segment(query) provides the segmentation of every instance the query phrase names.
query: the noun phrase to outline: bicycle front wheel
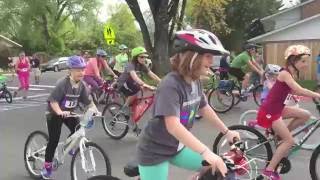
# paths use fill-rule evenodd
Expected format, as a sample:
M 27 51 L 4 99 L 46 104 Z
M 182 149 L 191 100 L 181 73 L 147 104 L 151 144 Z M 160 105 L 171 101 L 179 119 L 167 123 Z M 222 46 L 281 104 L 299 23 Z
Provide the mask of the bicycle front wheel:
M 45 161 L 45 152 L 47 143 L 49 138 L 47 134 L 41 131 L 33 131 L 28 137 L 25 144 L 24 149 L 24 161 L 25 167 L 29 174 L 32 178 L 40 178 L 42 177 L 40 173 L 42 168 Z
M 230 125 L 229 129 L 239 132 L 241 140 L 245 146 L 244 155 L 248 164 L 248 174 L 246 174 L 248 179 L 254 179 L 260 176 L 261 172 L 265 167 L 267 163 L 271 160 L 273 152 L 270 144 L 264 136 L 260 132 L 255 129 L 251 128 L 247 126 L 239 125 L 231 126 Z M 222 155 L 230 150 L 230 146 L 228 142 L 227 144 L 226 136 L 221 133 L 219 133 L 214 142 L 213 147 L 213 152 L 219 155 Z M 255 138 L 251 137 L 255 136 Z M 247 135 L 250 134 L 250 136 Z
M 128 132 L 129 128 L 128 122 L 128 118 L 121 110 L 121 105 L 117 103 L 111 103 L 106 105 L 103 111 L 103 115 L 104 117 L 102 123 L 104 129 L 107 135 L 114 139 L 120 139 L 124 137 Z
M 310 161 L 309 167 L 310 173 L 312 180 L 319 180 L 320 178 L 320 144 L 314 151 L 312 154 Z
M 216 112 L 220 113 L 224 113 L 228 111 L 233 107 L 234 103 L 234 97 L 232 93 L 228 91 L 225 91 L 217 89 L 212 89 L 209 94 L 208 100 L 209 104 Z
M 111 175 L 111 166 L 110 161 L 108 157 L 101 147 L 96 144 L 92 142 L 87 142 L 83 151 L 83 157 L 81 157 L 81 153 L 79 147 L 76 151 L 75 154 L 72 158 L 71 163 L 71 180 L 86 180 L 91 177 L 93 176 L 102 175 Z

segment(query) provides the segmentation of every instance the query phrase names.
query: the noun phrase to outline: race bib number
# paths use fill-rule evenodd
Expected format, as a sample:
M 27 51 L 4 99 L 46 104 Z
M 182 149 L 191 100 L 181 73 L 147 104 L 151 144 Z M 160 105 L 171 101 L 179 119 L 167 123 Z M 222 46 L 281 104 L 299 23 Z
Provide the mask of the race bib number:
M 299 101 L 299 97 L 295 95 L 289 94 L 288 95 L 285 100 L 284 103 L 286 105 L 291 106 L 295 106 Z
M 27 72 L 28 70 L 28 68 L 22 68 L 21 72 L 22 71 L 23 72 Z
M 76 101 L 70 101 L 66 100 L 65 102 L 65 106 L 64 104 L 65 108 L 75 108 L 76 107 L 78 102 Z

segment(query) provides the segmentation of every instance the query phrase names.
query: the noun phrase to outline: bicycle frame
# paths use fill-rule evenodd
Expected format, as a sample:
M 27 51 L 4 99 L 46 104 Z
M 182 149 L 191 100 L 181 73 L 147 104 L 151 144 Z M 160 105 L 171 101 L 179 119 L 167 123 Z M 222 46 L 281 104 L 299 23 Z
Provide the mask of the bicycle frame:
M 154 94 L 150 95 L 152 96 L 143 97 L 143 94 L 142 97 L 136 99 L 132 102 L 131 107 L 132 117 L 131 117 L 133 122 L 138 122 L 145 113 L 151 106 L 153 104 L 154 98 Z
M 301 127 L 292 134 L 293 136 L 294 137 L 298 135 L 303 132 L 304 132 L 308 129 L 307 133 L 304 135 L 302 139 L 298 142 L 297 146 L 296 146 L 290 150 L 288 156 L 286 157 L 291 157 L 294 153 L 301 149 L 301 147 L 309 138 L 320 126 L 320 120 L 318 119 L 313 119 L 312 121 L 302 127 Z M 259 147 L 265 145 L 263 144 L 269 143 L 273 141 L 277 144 L 277 140 L 273 137 L 267 137 L 268 140 L 264 142 L 258 144 L 250 148 L 251 149 L 246 149 L 245 152 L 246 152 L 259 148 Z M 260 159 L 256 158 L 254 159 L 258 160 Z M 311 127 L 313 128 L 310 128 Z

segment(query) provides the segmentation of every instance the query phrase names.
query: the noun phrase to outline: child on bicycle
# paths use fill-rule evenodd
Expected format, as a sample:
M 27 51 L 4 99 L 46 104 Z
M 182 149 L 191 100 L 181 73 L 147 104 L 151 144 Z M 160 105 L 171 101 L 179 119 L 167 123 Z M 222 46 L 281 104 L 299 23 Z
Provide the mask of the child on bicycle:
M 195 116 L 199 109 L 202 116 L 209 121 L 221 132 L 227 136 L 228 141 L 232 142 L 234 138 L 239 138 L 239 134 L 228 129 L 208 104 L 200 83 L 200 75 L 206 75 L 213 62 L 213 56 L 229 53 L 224 48 L 218 38 L 212 33 L 205 30 L 198 29 L 183 31 L 176 32 L 173 47 L 173 55 L 171 59 L 171 63 L 173 71 L 166 75 L 158 87 L 155 97 L 155 102 L 153 112 L 153 119 L 149 121 L 140 138 L 137 149 L 137 157 L 139 165 L 139 171 L 141 180 L 152 180 L 156 178 L 158 180 L 166 180 L 168 176 L 169 163 L 182 168 L 197 171 L 202 168 L 201 160 L 205 160 L 211 164 L 213 169 L 219 171 L 226 175 L 227 169 L 222 159 L 212 151 L 189 131 L 192 128 Z
M 98 111 L 94 104 L 89 98 L 87 90 L 82 79 L 84 75 L 84 69 L 86 66 L 85 60 L 79 56 L 72 56 L 68 59 L 67 64 L 70 70 L 70 75 L 67 76 L 61 79 L 57 82 L 56 86 L 51 93 L 48 99 L 48 110 L 46 114 L 49 139 L 46 149 L 44 167 L 41 172 L 43 179 L 52 179 L 52 162 L 58 142 L 60 137 L 62 124 L 65 124 L 71 132 L 71 136 L 76 130 L 76 128 L 79 123 L 78 119 L 73 117 L 68 117 L 73 110 L 77 107 L 79 102 L 85 105 L 86 109 L 90 109 L 94 112 L 98 112 Z M 74 152 L 68 152 L 71 154 Z
M 140 88 L 154 89 L 154 87 L 147 84 L 140 78 L 141 74 L 142 73 L 146 74 L 151 78 L 159 83 L 162 80 L 155 74 L 145 65 L 145 61 L 148 56 L 146 49 L 143 47 L 137 47 L 133 49 L 132 50 L 131 54 L 132 58 L 131 62 L 129 62 L 125 68 L 124 72 L 122 73 L 121 74 L 118 80 L 118 87 L 121 93 L 122 92 L 125 96 L 129 97 L 127 99 L 124 107 L 125 107 L 129 106 L 132 101 L 132 100 L 136 98 L 136 94 L 142 89 Z
M 299 94 L 310 97 L 319 98 L 320 94 L 311 91 L 302 87 L 295 81 L 295 77 L 299 77 L 299 73 L 302 71 L 306 71 L 309 63 L 309 57 L 311 53 L 308 47 L 301 45 L 291 45 L 285 52 L 285 67 L 281 69 L 275 83 L 260 108 L 257 117 L 257 121 L 260 126 L 267 128 L 272 128 L 276 135 L 280 138 L 282 142 L 277 148 L 270 162 L 265 169 L 262 174 L 265 177 L 272 180 L 277 180 L 281 179 L 278 173 L 275 169 L 282 158 L 286 156 L 289 150 L 294 144 L 294 140 L 290 132 L 299 126 L 304 124 L 310 118 L 310 113 L 303 109 L 291 106 L 285 106 L 284 103 L 289 93 Z M 286 118 L 294 118 L 287 127 L 283 120 Z

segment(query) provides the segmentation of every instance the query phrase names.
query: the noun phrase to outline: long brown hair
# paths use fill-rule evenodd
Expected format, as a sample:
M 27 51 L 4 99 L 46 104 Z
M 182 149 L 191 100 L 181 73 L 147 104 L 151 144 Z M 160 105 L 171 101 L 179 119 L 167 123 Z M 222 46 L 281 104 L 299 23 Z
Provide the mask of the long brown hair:
M 185 77 L 186 76 L 188 76 L 192 78 L 192 80 L 196 80 L 200 79 L 200 76 L 199 69 L 201 66 L 201 64 L 202 54 L 198 54 L 194 61 L 193 62 L 191 69 L 190 68 L 190 64 L 192 60 L 192 59 L 196 52 L 190 51 L 186 51 L 186 52 L 175 54 L 175 55 L 171 57 L 170 61 L 172 70 L 177 72 L 181 75 Z

